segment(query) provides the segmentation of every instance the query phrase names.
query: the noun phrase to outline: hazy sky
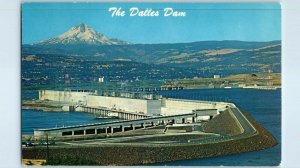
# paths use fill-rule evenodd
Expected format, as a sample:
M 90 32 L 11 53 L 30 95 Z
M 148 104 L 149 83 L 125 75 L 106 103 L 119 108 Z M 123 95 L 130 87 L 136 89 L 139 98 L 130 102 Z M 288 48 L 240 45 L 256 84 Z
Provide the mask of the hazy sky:
M 22 44 L 29 44 L 33 43 L 60 35 L 72 27 L 81 23 L 85 23 L 99 32 L 111 38 L 116 38 L 134 43 L 168 43 L 189 42 L 211 40 L 231 40 L 254 41 L 268 41 L 281 39 L 281 16 L 280 5 L 277 3 L 237 3 L 233 4 L 217 3 L 22 3 Z M 160 12 L 160 16 L 156 17 L 130 17 L 128 9 L 132 7 L 137 7 L 141 9 L 151 8 Z M 163 17 L 163 8 L 171 7 L 175 10 L 187 12 L 185 17 Z M 128 13 L 123 17 L 112 17 L 108 9 L 111 7 L 121 7 Z

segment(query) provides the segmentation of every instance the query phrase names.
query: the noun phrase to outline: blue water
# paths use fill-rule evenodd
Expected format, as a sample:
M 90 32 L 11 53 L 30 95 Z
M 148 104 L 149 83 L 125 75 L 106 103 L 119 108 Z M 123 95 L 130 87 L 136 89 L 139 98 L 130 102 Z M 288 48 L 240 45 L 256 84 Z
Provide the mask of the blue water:
M 94 115 L 92 114 L 87 113 L 83 112 L 75 112 L 77 113 L 71 112 L 47 112 L 36 110 L 22 110 L 22 134 L 33 134 L 34 129 L 43 128 L 49 128 L 67 126 L 78 125 L 83 124 L 96 123 L 107 122 L 112 121 L 117 119 L 94 119 Z
M 223 101 L 235 103 L 239 108 L 248 112 L 255 118 L 255 120 L 272 133 L 278 142 L 278 145 L 268 149 L 240 154 L 218 157 L 203 159 L 190 160 L 170 162 L 152 164 L 150 165 L 187 166 L 214 166 L 218 165 L 231 166 L 268 166 L 280 164 L 281 158 L 281 90 L 266 90 L 244 89 L 206 89 L 202 90 L 191 90 L 169 91 L 160 91 L 159 93 L 167 97 L 176 98 L 201 100 L 216 101 Z M 111 119 L 103 119 L 97 120 L 93 119 L 93 115 L 86 113 L 52 112 L 45 112 L 33 110 L 22 110 L 22 134 L 33 134 L 33 129 L 40 128 L 47 128 L 65 125 L 73 125 L 111 121 Z M 29 95 L 31 98 L 32 94 Z
M 242 110 L 244 110 L 250 113 L 254 119 L 270 132 L 271 132 L 278 142 L 278 145 L 274 146 L 274 147 L 258 151 L 226 156 L 203 159 L 190 160 L 186 161 L 179 161 L 162 163 L 150 164 L 153 165 L 184 166 L 215 166 L 219 165 L 230 166 L 268 166 L 279 165 L 281 161 L 281 90 L 267 90 L 245 89 L 209 89 L 205 90 L 192 90 L 170 91 L 162 91 L 161 94 L 168 97 L 176 98 L 189 99 L 232 102 Z

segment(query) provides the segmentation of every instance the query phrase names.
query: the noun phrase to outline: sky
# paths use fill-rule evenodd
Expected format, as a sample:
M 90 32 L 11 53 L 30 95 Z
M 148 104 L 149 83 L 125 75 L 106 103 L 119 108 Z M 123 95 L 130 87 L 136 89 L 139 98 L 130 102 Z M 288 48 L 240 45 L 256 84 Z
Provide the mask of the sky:
M 58 36 L 71 28 L 81 23 L 87 24 L 88 26 L 110 38 L 116 38 L 136 44 L 173 43 L 182 43 L 199 41 L 218 40 L 265 41 L 281 40 L 281 12 L 279 3 L 94 3 L 33 3 L 27 2 L 22 4 L 22 44 L 30 44 Z M 137 7 L 141 10 L 150 9 L 161 12 L 158 17 L 149 17 L 129 16 L 129 9 L 132 7 Z M 173 8 L 173 10 L 186 12 L 186 17 L 163 17 L 163 8 Z M 111 7 L 123 8 L 127 14 L 122 17 L 111 17 L 112 13 L 107 10 Z

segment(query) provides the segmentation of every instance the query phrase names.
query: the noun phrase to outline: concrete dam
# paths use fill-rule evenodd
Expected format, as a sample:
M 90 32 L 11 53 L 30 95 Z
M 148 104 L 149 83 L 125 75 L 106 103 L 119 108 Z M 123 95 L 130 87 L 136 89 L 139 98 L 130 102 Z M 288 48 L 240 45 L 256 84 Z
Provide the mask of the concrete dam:
M 268 148 L 277 144 L 276 139 L 245 112 L 240 111 L 234 104 L 230 103 L 166 98 L 149 94 L 134 96 L 137 93 L 128 93 L 112 95 L 106 95 L 100 94 L 95 91 L 80 90 L 76 91 L 65 91 L 39 90 L 39 100 L 33 100 L 33 103 L 45 103 L 40 106 L 59 105 L 58 113 L 62 109 L 66 111 L 93 113 L 105 117 L 113 113 L 120 119 L 116 121 L 48 128 L 35 129 L 33 136 L 27 136 L 23 139 L 34 146 L 34 148 L 28 146 L 22 147 L 22 153 L 25 158 L 38 158 L 43 159 L 48 158 L 49 152 L 57 159 L 64 157 L 70 158 L 74 157 L 74 153 L 81 154 L 75 157 L 84 158 L 86 157 L 101 164 L 110 165 L 123 165 L 144 164 L 150 157 L 152 163 L 166 161 L 191 159 L 225 155 L 229 154 L 245 152 Z M 137 153 L 136 157 L 132 159 L 133 153 Z M 147 154 L 140 155 L 141 151 Z M 132 160 L 127 160 L 129 155 Z M 172 156 L 171 160 L 168 156 Z
M 62 102 L 64 111 L 85 112 L 96 114 L 99 116 L 106 117 L 113 113 L 119 118 L 125 120 L 116 122 L 81 125 L 68 127 L 44 129 L 39 129 L 34 131 L 34 135 L 38 136 L 42 136 L 47 134 L 55 136 L 62 136 L 83 135 L 104 133 L 106 134 L 110 133 L 111 134 L 117 131 L 121 132 L 143 128 L 160 125 L 194 123 L 203 120 L 209 120 L 211 119 L 230 107 L 236 107 L 230 103 L 221 102 L 199 101 L 195 100 L 175 99 L 159 97 L 157 98 L 152 95 L 146 95 L 142 98 L 136 98 L 127 94 L 116 97 L 117 96 L 102 96 L 93 91 L 86 91 L 82 90 L 78 91 L 65 91 L 43 90 L 39 90 L 39 99 L 43 101 L 49 101 Z
M 153 96 L 146 95 L 144 98 L 134 98 L 131 96 L 124 97 L 108 96 L 99 96 L 96 92 L 86 91 L 65 91 L 43 90 L 39 90 L 39 100 L 46 100 L 62 102 L 74 106 L 99 107 L 103 108 L 112 109 L 129 113 L 134 113 L 147 115 L 152 116 L 157 116 L 162 115 L 162 116 L 182 114 L 186 114 L 190 113 L 194 110 L 199 109 L 217 109 L 222 112 L 226 107 L 232 105 L 232 103 L 191 100 L 182 99 L 164 98 L 153 98 Z M 82 108 L 75 108 L 74 111 L 82 111 Z M 69 107 L 64 107 L 63 110 L 69 111 Z

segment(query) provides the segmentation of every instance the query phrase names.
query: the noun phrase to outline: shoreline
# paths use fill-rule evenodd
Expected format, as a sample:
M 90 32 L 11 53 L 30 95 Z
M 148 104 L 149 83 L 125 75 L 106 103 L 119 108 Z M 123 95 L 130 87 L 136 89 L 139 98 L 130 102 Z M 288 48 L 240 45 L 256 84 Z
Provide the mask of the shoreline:
M 27 100 L 22 100 L 21 103 L 22 106 L 21 107 L 22 110 L 38 110 L 48 112 L 64 112 L 63 107 L 65 103 L 61 102 L 43 100 L 35 99 L 25 99 Z

